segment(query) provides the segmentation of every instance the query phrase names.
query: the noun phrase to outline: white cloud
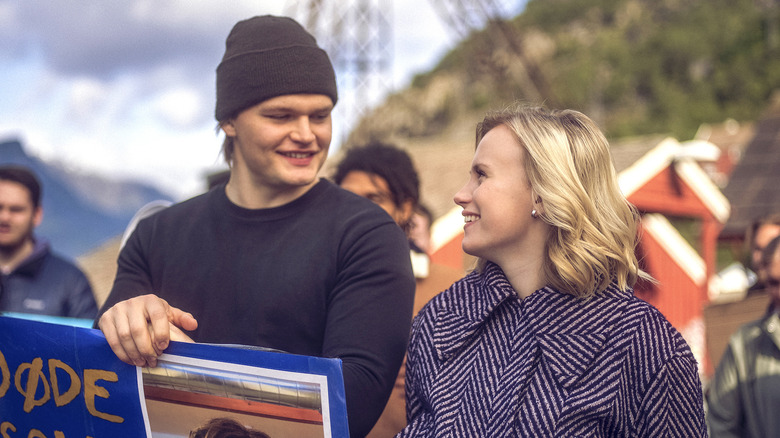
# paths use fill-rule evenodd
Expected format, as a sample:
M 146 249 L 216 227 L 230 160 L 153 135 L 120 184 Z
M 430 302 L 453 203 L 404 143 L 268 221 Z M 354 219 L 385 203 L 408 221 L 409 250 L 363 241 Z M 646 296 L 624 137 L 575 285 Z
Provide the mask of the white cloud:
M 69 87 L 69 100 L 67 113 L 75 120 L 84 123 L 96 116 L 94 115 L 103 113 L 109 91 L 109 87 L 96 80 L 88 78 L 80 78 L 73 81 Z
M 201 96 L 197 91 L 190 88 L 178 88 L 164 92 L 155 98 L 152 105 L 156 113 L 165 121 L 176 127 L 185 128 L 192 126 L 197 121 L 198 117 L 202 112 L 203 104 Z
M 0 75 L 0 139 L 15 136 L 21 137 L 29 151 L 43 158 L 72 162 L 74 167 L 115 176 L 143 178 L 180 197 L 201 190 L 205 172 L 222 165 L 219 155 L 220 139 L 214 132 L 215 69 L 222 55 L 225 39 L 234 22 L 256 15 L 283 13 L 285 1 L 232 0 L 228 3 L 205 0 L 118 0 L 107 2 L 88 0 L 53 2 L 46 0 L 0 0 Z M 432 67 L 453 42 L 429 1 L 397 0 L 389 15 L 394 23 L 394 87 L 405 86 L 412 74 Z M 337 120 L 335 142 L 342 133 Z

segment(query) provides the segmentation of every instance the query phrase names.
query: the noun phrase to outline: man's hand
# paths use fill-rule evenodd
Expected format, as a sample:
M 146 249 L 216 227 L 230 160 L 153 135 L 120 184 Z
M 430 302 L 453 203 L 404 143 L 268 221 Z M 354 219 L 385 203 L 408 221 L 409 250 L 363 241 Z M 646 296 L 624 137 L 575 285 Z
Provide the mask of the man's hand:
M 169 305 L 165 300 L 150 294 L 129 299 L 118 303 L 106 311 L 101 317 L 98 324 L 112 349 L 119 359 L 132 365 L 154 367 L 157 363 L 157 358 L 168 346 L 170 340 L 193 342 L 180 328 L 189 331 L 197 329 L 197 322 L 191 314 Z

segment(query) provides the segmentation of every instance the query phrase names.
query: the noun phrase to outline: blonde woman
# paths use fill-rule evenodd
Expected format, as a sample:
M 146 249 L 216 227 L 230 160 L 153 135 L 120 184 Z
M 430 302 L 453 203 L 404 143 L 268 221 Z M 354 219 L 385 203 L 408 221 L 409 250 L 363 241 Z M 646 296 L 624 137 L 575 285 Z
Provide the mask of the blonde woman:
M 646 274 L 639 269 L 635 253 L 638 215 L 620 192 L 607 141 L 594 122 L 579 112 L 520 107 L 487 115 L 477 127 L 477 145 L 468 182 L 454 197 L 465 219 L 463 250 L 479 258 L 477 269 L 432 300 L 415 319 L 408 354 L 406 391 L 408 424 L 399 437 L 613 436 L 632 437 L 706 436 L 701 387 L 695 359 L 682 337 L 655 308 L 633 296 L 632 285 Z

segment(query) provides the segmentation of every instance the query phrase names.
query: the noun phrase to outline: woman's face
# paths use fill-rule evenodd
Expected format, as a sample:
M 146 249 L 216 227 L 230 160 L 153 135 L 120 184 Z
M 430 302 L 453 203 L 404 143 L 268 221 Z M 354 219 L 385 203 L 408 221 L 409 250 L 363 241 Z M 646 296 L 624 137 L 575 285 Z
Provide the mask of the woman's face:
M 517 258 L 518 254 L 538 253 L 539 245 L 544 245 L 544 239 L 540 237 L 544 230 L 543 222 L 532 217 L 531 213 L 535 208 L 540 215 L 542 211 L 541 203 L 535 203 L 534 195 L 524 169 L 524 154 L 523 149 L 507 126 L 499 125 L 488 132 L 479 143 L 473 159 L 468 182 L 454 197 L 454 201 L 463 208 L 464 226 L 463 249 L 466 253 L 492 261 L 500 265 Z

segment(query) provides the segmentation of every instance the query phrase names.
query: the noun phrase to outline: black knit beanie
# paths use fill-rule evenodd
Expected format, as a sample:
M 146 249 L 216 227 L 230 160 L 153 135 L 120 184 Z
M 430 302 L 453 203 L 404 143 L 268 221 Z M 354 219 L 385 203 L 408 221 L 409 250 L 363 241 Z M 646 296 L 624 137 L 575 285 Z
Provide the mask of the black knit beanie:
M 222 60 L 216 71 L 217 99 L 215 115 L 218 122 L 232 118 L 245 109 L 273 97 L 290 94 L 321 94 L 329 96 L 335 105 L 338 97 L 334 70 L 326 52 L 317 45 L 315 38 L 291 18 L 266 15 L 255 17 L 236 23 L 226 40 L 226 50 Z

